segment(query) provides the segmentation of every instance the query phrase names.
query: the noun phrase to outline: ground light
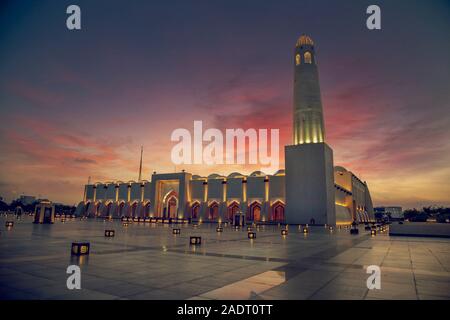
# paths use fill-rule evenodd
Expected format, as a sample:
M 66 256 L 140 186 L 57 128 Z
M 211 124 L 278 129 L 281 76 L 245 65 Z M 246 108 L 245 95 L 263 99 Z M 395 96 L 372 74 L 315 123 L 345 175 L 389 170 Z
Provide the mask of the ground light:
M 190 239 L 190 245 L 201 245 L 201 237 L 199 236 L 191 236 Z
M 181 232 L 182 231 L 178 228 L 173 229 L 173 232 L 171 232 L 175 235 L 179 235 Z
M 216 232 L 223 232 L 223 228 L 221 227 L 217 227 L 216 230 Z
M 105 230 L 104 235 L 106 237 L 114 237 L 115 235 L 115 230 Z
M 12 228 L 14 226 L 14 222 L 12 221 L 6 221 L 5 226 L 5 227 L 10 228 Z
M 376 236 L 376 231 L 377 230 L 373 229 L 371 231 L 371 236 Z
M 90 243 L 86 242 L 73 242 L 71 248 L 71 254 L 74 255 L 80 256 L 81 255 L 88 255 L 90 251 Z
M 248 238 L 251 239 L 255 239 L 256 237 L 256 233 L 254 232 L 248 232 Z
M 282 229 L 281 232 L 282 237 L 283 236 L 287 236 L 288 234 L 288 230 L 286 229 Z

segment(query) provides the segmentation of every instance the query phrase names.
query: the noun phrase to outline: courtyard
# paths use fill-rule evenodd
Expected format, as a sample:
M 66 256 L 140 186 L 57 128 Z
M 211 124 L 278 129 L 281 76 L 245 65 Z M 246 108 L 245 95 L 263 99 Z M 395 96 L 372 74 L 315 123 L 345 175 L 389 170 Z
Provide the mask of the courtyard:
M 235 299 L 239 300 L 308 299 L 450 299 L 450 239 L 438 238 L 390 237 L 387 232 L 372 236 L 360 226 L 359 235 L 351 235 L 347 229 L 337 228 L 332 231 L 323 227 L 310 227 L 307 235 L 295 226 L 289 227 L 287 236 L 282 236 L 280 226 L 261 226 L 255 229 L 256 239 L 248 240 L 246 227 L 235 231 L 231 226 L 224 226 L 223 232 L 216 232 L 216 224 L 180 225 L 133 223 L 126 227 L 119 221 L 67 219 L 64 223 L 57 219 L 54 225 L 35 225 L 29 216 L 17 221 L 11 216 L 0 218 L 0 299 L 158 299 Z M 81 290 L 69 290 L 66 285 L 68 266 L 74 264 L 81 266 Z M 368 290 L 366 281 L 370 274 L 365 272 L 368 265 L 376 265 L 381 267 L 381 289 Z M 88 241 L 91 246 L 90 255 L 81 257 L 71 256 L 70 247 L 74 241 Z M 194 247 L 189 244 L 189 236 L 201 236 L 202 244 Z M 107 238 L 103 234 L 105 229 L 115 229 L 115 237 Z M 10 229 L 5 228 L 5 221 L 14 220 L 14 226 Z M 181 234 L 173 235 L 172 228 L 181 228 Z

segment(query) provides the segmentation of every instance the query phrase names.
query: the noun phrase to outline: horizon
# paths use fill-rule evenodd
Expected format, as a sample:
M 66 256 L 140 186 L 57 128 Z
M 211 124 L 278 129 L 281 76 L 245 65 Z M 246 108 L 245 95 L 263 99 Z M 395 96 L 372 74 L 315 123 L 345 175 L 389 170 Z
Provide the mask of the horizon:
M 368 183 L 374 206 L 400 206 L 404 209 L 434 206 L 450 207 L 450 91 L 450 43 L 446 40 L 450 29 L 449 4 L 444 1 L 425 3 L 418 1 L 379 2 L 383 7 L 383 30 L 369 33 L 365 28 L 363 12 L 369 1 L 349 1 L 342 3 L 284 1 L 212 3 L 201 1 L 195 6 L 177 0 L 161 3 L 135 2 L 131 4 L 117 1 L 100 2 L 76 1 L 83 9 L 83 30 L 73 33 L 64 29 L 66 0 L 56 5 L 51 1 L 4 2 L 0 15 L 0 115 L 3 121 L 0 131 L 0 196 L 9 202 L 23 194 L 41 196 L 57 203 L 76 205 L 83 199 L 84 186 L 91 176 L 93 182 L 137 180 L 139 172 L 140 147 L 144 147 L 143 178 L 150 181 L 152 172 L 172 172 L 170 132 L 178 128 L 192 128 L 195 120 L 202 120 L 206 128 L 280 129 L 280 169 L 284 168 L 283 146 L 291 144 L 292 126 L 293 50 L 298 37 L 304 33 L 310 35 L 316 44 L 327 142 L 334 150 L 334 165 L 344 167 Z M 261 169 L 259 165 L 182 165 L 175 169 L 205 176 L 215 172 L 224 175 L 237 171 L 246 174 Z

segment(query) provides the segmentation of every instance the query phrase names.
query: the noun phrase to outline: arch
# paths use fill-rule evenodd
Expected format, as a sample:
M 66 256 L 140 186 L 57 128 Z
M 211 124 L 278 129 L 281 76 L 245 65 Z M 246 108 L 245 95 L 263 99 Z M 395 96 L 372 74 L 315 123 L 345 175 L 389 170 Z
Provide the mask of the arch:
M 96 217 L 101 215 L 102 203 L 103 202 L 99 201 L 95 203 L 94 212 L 94 216 L 96 216 Z
M 112 216 L 112 209 L 111 211 L 113 204 L 113 202 L 112 201 L 108 201 L 107 203 L 106 201 L 105 216 L 107 217 Z
M 163 206 L 162 215 L 165 218 L 176 218 L 178 213 L 178 208 L 179 204 L 178 195 L 174 190 L 170 190 L 163 198 L 162 205 Z
M 252 221 L 260 221 L 261 219 L 261 214 L 262 208 L 261 204 L 257 201 L 254 201 L 249 207 L 246 219 Z
M 233 201 L 228 205 L 227 212 L 227 216 L 228 220 L 233 221 L 234 215 L 240 212 L 240 206 L 238 202 L 237 201 Z
M 125 212 L 126 213 L 124 209 L 125 207 L 125 201 L 121 201 L 119 204 L 118 209 L 118 215 L 121 217 L 125 216 Z
M 278 200 L 279 201 L 274 202 L 272 206 L 271 219 L 271 221 L 278 222 L 284 222 L 285 218 L 285 205 L 282 201 Z
M 312 64 L 312 56 L 310 52 L 308 51 L 304 53 L 304 62 L 308 64 Z
M 137 213 L 138 201 L 134 201 L 130 206 L 130 211 L 131 217 L 136 217 L 137 215 Z
M 208 216 L 208 220 L 214 220 L 218 218 L 219 216 L 219 204 L 215 201 L 209 205 Z
M 193 203 L 191 207 L 191 218 L 194 219 L 198 219 L 200 212 L 200 203 L 197 201 Z
M 144 201 L 143 210 L 143 215 L 144 219 L 145 217 L 149 217 L 150 215 L 150 208 L 151 204 L 150 201 L 146 201 L 145 203 Z
M 296 65 L 300 65 L 301 61 L 301 57 L 300 54 L 296 54 L 295 59 L 295 63 Z

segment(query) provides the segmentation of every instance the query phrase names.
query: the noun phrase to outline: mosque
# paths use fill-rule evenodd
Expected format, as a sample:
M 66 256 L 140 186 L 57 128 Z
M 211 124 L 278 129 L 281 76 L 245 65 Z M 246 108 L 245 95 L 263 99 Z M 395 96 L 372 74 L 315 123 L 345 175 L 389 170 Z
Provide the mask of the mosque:
M 150 181 L 142 180 L 140 173 L 138 181 L 94 183 L 85 185 L 83 201 L 77 206 L 76 214 L 80 216 L 123 217 L 152 217 L 192 219 L 207 222 L 230 221 L 237 215 L 244 215 L 247 222 L 266 223 L 310 224 L 349 224 L 354 221 L 363 222 L 374 220 L 373 206 L 367 183 L 345 168 L 333 165 L 333 151 L 325 142 L 325 132 L 317 63 L 315 56 L 315 46 L 313 41 L 308 35 L 301 35 L 296 44 L 294 54 L 293 144 L 285 147 L 285 170 L 279 170 L 272 175 L 257 171 L 247 175 L 235 172 L 225 176 L 214 174 L 204 177 L 183 171 L 174 173 L 153 173 Z

